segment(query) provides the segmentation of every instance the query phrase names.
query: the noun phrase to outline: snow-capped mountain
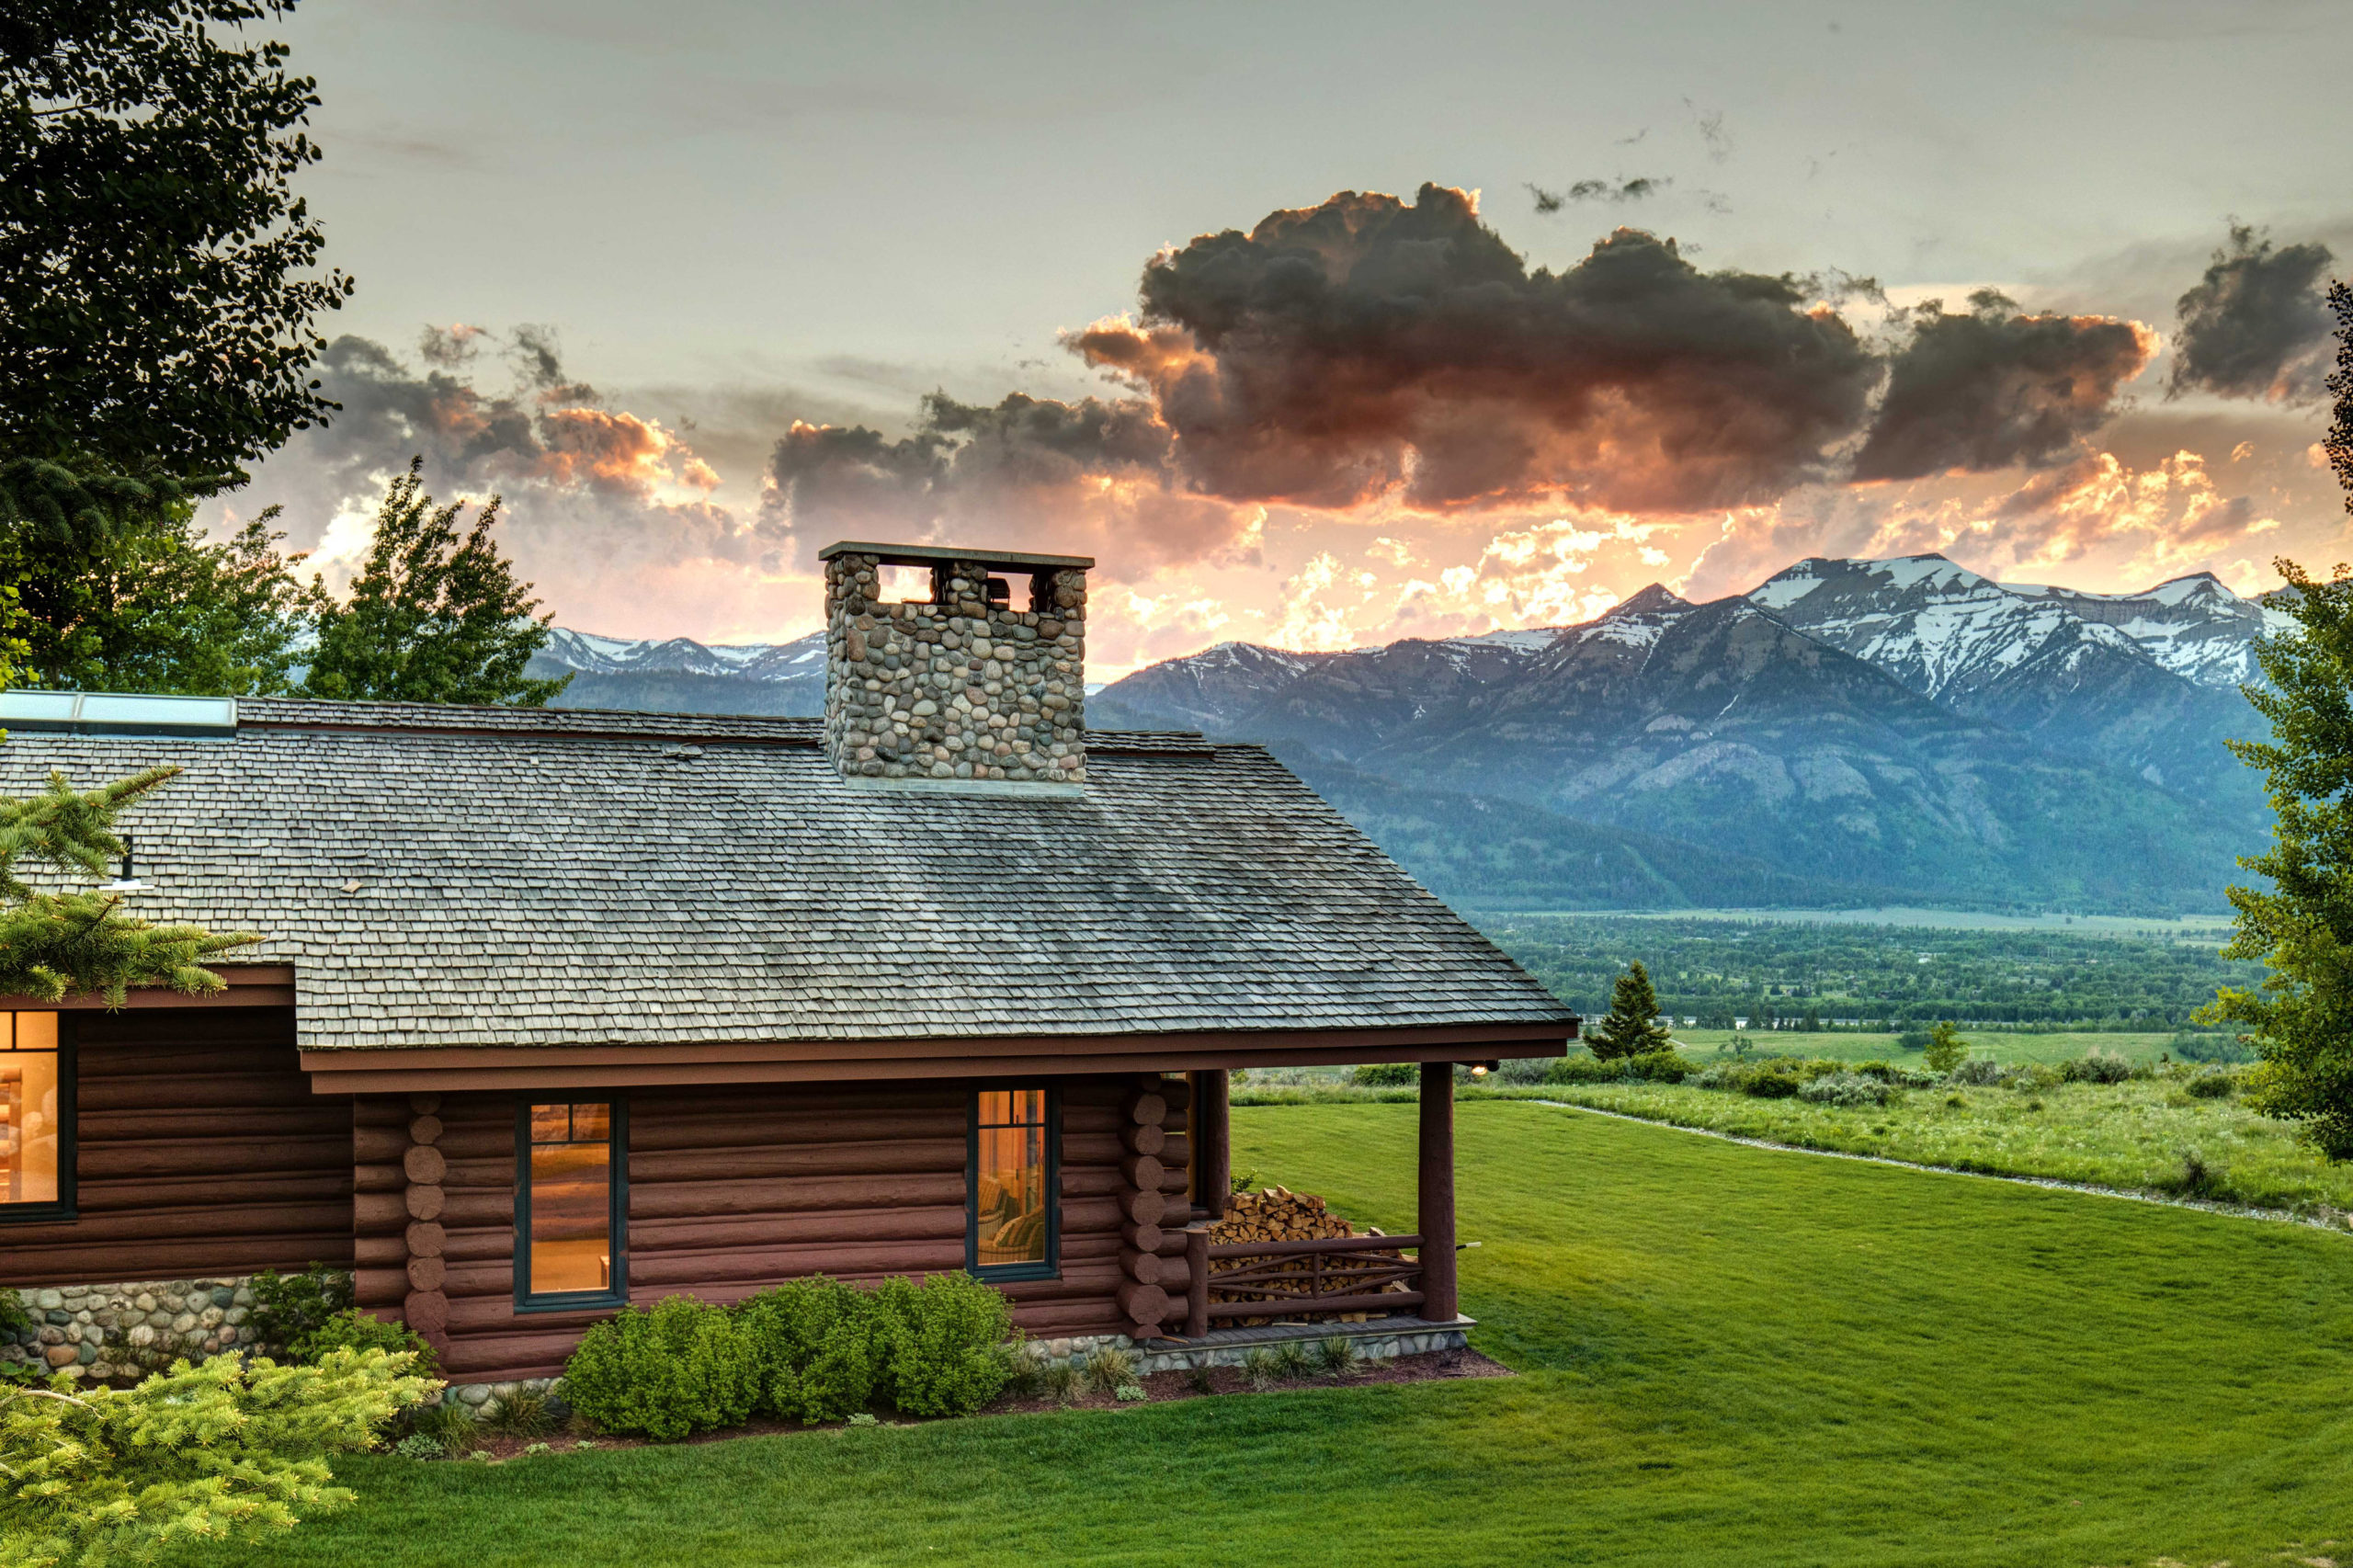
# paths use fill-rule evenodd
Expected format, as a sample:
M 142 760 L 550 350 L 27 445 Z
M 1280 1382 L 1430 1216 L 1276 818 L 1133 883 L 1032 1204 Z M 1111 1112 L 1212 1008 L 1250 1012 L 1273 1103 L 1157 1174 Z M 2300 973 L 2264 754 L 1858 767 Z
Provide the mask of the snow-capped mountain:
M 2295 626 L 2286 612 L 2236 594 L 2208 572 L 2170 580 L 2141 594 L 2097 595 L 2060 587 L 2006 585 L 2009 592 L 2023 597 L 2041 596 L 2065 605 L 2080 618 L 2114 626 L 2165 668 L 2200 685 L 2227 688 L 2261 678 L 2251 652 L 2255 639 Z
M 784 643 L 767 644 L 704 645 L 688 639 L 629 640 L 555 628 L 540 656 L 571 670 L 597 675 L 662 674 L 731 676 L 767 681 L 790 680 L 822 672 L 826 653 L 822 631 Z

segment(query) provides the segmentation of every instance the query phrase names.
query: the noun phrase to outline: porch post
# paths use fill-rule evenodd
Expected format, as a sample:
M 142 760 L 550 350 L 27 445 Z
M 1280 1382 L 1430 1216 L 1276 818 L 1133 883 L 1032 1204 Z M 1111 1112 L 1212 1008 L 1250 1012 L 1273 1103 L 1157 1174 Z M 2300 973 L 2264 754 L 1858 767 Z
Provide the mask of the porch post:
M 1232 1187 L 1229 1073 L 1223 1068 L 1202 1073 L 1200 1102 L 1202 1127 L 1195 1132 L 1202 1141 L 1200 1164 L 1202 1204 L 1212 1222 L 1224 1218 Z
M 1418 1233 L 1422 1236 L 1420 1285 L 1425 1298 L 1420 1316 L 1431 1322 L 1449 1323 L 1459 1315 L 1454 1189 L 1453 1097 L 1454 1064 L 1443 1061 L 1422 1063 L 1419 1099 Z

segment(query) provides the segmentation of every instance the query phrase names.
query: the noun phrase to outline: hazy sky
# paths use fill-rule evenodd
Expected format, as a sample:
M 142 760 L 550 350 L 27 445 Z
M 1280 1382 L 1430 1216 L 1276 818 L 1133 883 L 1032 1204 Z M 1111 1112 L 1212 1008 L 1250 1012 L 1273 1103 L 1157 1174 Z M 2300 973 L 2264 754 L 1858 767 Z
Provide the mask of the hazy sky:
M 1938 549 L 1995 575 L 2121 590 L 2203 568 L 2251 590 L 2281 551 L 2324 564 L 2344 553 L 2342 503 L 2316 459 L 2320 282 L 2353 256 L 2353 197 L 2335 171 L 2353 140 L 2353 7 L 2336 4 L 1286 6 L 373 5 L 313 0 L 276 30 L 319 85 L 322 163 L 302 186 L 359 292 L 328 328 L 345 416 L 271 460 L 229 513 L 282 501 L 294 542 L 347 558 L 386 476 L 421 451 L 438 493 L 506 496 L 506 540 L 563 624 L 617 634 L 769 640 L 815 624 L 814 549 L 837 537 L 917 537 L 1097 553 L 1097 673 L 1233 637 L 1315 646 L 1583 619 L 1655 578 L 1700 597 L 1744 588 L 1798 557 Z M 2209 278 L 2232 218 L 2257 231 Z

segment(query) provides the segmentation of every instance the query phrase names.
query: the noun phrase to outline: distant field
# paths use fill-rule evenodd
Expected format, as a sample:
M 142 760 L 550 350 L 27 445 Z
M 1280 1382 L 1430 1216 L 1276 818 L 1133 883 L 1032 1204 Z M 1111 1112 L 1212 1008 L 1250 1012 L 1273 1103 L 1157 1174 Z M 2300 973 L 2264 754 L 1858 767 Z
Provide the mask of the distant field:
M 1518 1370 L 1512 1380 L 1353 1388 L 543 1457 L 497 1466 L 367 1458 L 335 1466 L 363 1501 L 257 1550 L 184 1551 L 177 1568 L 500 1568 L 856 1563 L 1228 1564 L 1309 1568 L 1603 1562 L 1639 1568 L 2055 1568 L 2341 1560 L 2353 1529 L 2353 1238 L 2181 1210 L 1768 1151 L 1547 1107 L 1476 1101 L 1461 1108 L 1459 1191 L 1465 1311 L 1481 1321 L 1473 1344 Z M 1408 1105 L 1237 1110 L 1235 1161 L 1394 1232 L 1413 1225 L 1415 1112 Z
M 1858 1032 L 1735 1031 L 1677 1028 L 1674 1039 L 1688 1054 L 1711 1059 L 1745 1039 L 1752 1055 L 1785 1054 L 1847 1061 L 1884 1060 L 1919 1066 L 1919 1054 L 1898 1050 L 1895 1034 Z M 2058 1062 L 2079 1057 L 2094 1047 L 2135 1062 L 2154 1062 L 2173 1050 L 2175 1031 L 2146 1033 L 2072 1032 L 2045 1034 L 1972 1029 L 1961 1031 L 1972 1045 L 1972 1053 L 2005 1062 Z
M 1508 918 L 1513 914 L 1571 915 L 1580 918 L 1752 921 L 1800 925 L 1867 926 L 1956 930 L 2060 932 L 2085 935 L 2198 937 L 2212 935 L 2218 942 L 2227 937 L 2234 917 L 2226 913 L 2199 914 L 2163 918 L 2094 915 L 2044 914 L 2018 915 L 1933 909 L 1914 905 L 1833 910 L 1791 910 L 1747 908 L 1608 911 L 1529 911 L 1497 912 L 1495 918 Z

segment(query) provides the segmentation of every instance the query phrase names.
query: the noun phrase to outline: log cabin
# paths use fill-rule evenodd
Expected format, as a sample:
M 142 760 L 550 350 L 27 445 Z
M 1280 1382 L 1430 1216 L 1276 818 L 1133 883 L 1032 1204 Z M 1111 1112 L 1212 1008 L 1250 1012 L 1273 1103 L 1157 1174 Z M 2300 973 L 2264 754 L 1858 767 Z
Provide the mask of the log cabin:
M 1454 1063 L 1563 1053 L 1576 1017 L 1257 745 L 1085 728 L 1086 558 L 845 542 L 824 551 L 829 668 L 823 720 L 36 692 L 0 696 L 0 790 L 23 794 L 54 769 L 83 786 L 165 764 L 179 776 L 134 811 L 119 893 L 144 919 L 263 934 L 212 996 L 135 991 L 125 1006 L 0 998 L 0 1277 L 38 1309 L 14 1354 L 92 1378 L 124 1371 L 137 1348 L 210 1351 L 242 1342 L 248 1276 L 322 1262 L 352 1269 L 358 1303 L 426 1335 L 453 1381 L 487 1383 L 549 1375 L 601 1315 L 678 1292 L 722 1301 L 814 1272 L 860 1279 L 965 1268 L 1005 1290 L 1030 1335 L 1155 1342 L 1206 1331 L 1203 1236 L 1229 1194 L 1228 1074 L 1281 1064 L 1421 1062 L 1419 1225 L 1379 1303 L 1344 1294 L 1314 1303 L 1457 1322 L 1451 1142 Z

